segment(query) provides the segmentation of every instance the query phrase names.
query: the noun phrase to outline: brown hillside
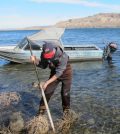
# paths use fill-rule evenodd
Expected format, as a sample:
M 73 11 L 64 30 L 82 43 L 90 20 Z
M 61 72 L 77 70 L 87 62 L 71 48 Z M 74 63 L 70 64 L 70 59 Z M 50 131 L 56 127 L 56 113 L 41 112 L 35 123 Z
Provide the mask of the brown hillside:
M 55 25 L 59 27 L 72 28 L 105 28 L 103 27 L 111 28 L 109 27 L 115 28 L 120 27 L 120 14 L 112 13 L 100 13 L 102 14 L 97 14 L 93 16 L 89 16 L 84 18 L 72 19 L 70 19 L 66 21 L 59 22 Z

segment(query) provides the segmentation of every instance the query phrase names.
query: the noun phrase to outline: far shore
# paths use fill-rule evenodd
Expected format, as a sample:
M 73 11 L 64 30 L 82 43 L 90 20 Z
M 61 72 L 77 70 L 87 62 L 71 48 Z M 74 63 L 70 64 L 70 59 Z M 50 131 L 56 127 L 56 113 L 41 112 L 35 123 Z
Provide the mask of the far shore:
M 65 21 L 61 21 L 55 24 L 55 25 L 39 26 L 32 26 L 20 28 L 12 28 L 0 29 L 0 31 L 4 31 L 19 30 L 41 30 L 51 27 L 59 27 L 69 29 L 73 29 L 88 28 L 120 28 L 120 13 L 100 13 L 95 15 L 82 18 L 70 19 Z
M 0 29 L 0 31 L 18 31 L 27 30 L 25 31 L 29 30 L 27 31 L 34 30 L 43 30 L 49 27 L 45 27 L 43 28 L 20 28 L 16 29 L 18 28 L 13 29 L 15 28 L 11 29 Z M 96 29 L 100 29 L 109 28 L 107 29 L 112 28 L 114 29 L 117 28 L 115 29 L 119 28 L 120 28 L 120 27 L 70 27 L 68 28 L 68 27 L 64 29 L 82 29 L 86 28 L 91 29 L 95 28 Z
M 19 28 L 10 28 L 6 29 L 8 28 L 4 29 L 0 29 L 0 31 L 12 31 L 19 30 L 17 31 L 21 30 L 19 31 L 24 30 L 42 30 L 50 27 L 54 27 L 52 26 L 30 26 L 32 27 Z

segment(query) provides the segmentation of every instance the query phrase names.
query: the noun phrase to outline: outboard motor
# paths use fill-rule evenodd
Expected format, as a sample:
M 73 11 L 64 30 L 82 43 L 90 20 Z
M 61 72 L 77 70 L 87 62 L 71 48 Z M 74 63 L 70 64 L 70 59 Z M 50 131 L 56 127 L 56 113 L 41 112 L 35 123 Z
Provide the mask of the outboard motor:
M 110 42 L 104 49 L 104 54 L 103 55 L 104 59 L 107 59 L 108 63 L 112 63 L 112 55 L 117 49 L 117 44 L 113 42 Z

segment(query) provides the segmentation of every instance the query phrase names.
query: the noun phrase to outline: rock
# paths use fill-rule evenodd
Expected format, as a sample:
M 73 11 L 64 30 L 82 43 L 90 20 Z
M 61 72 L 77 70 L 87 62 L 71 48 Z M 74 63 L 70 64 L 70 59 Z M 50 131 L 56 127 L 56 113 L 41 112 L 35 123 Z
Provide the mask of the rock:
M 16 112 L 12 114 L 10 118 L 10 120 L 9 127 L 12 132 L 17 133 L 21 131 L 22 131 L 22 130 L 24 127 L 24 121 L 22 117 L 20 112 Z
M 37 84 L 39 84 L 37 80 L 36 82 L 32 82 L 32 87 L 37 88 L 38 88 L 39 85 Z
M 48 120 L 47 119 L 45 115 L 40 115 L 36 117 L 35 117 L 27 123 L 26 128 L 28 133 L 31 134 L 44 134 L 48 132 L 49 128 Z
M 74 122 L 79 118 L 78 114 L 74 113 L 76 112 L 74 111 L 70 109 L 71 110 L 65 110 L 63 114 L 63 118 L 58 120 L 56 123 L 56 126 L 58 133 L 70 133 L 68 132 L 71 126 L 71 124 L 72 126 Z
M 87 122 L 90 126 L 91 125 L 95 124 L 95 120 L 92 118 L 90 120 L 89 118 Z
M 87 127 L 84 132 L 84 134 L 91 134 L 91 132 L 90 131 Z

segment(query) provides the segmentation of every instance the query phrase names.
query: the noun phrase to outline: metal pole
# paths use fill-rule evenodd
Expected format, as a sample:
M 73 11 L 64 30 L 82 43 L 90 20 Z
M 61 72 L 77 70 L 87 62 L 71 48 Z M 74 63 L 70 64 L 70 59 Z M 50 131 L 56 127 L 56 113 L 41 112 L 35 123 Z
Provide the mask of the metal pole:
M 55 129 L 53 121 L 51 115 L 48 105 L 44 91 L 41 84 L 40 85 L 40 81 L 37 68 L 35 62 L 33 63 L 34 65 L 35 71 L 37 79 L 39 84 L 37 85 L 39 85 L 39 89 L 41 89 L 42 95 L 45 105 L 47 112 L 51 125 L 52 128 L 54 133 L 55 133 Z M 30 47 L 30 52 L 32 57 L 33 56 L 32 49 L 30 44 L 28 40 L 28 42 Z

